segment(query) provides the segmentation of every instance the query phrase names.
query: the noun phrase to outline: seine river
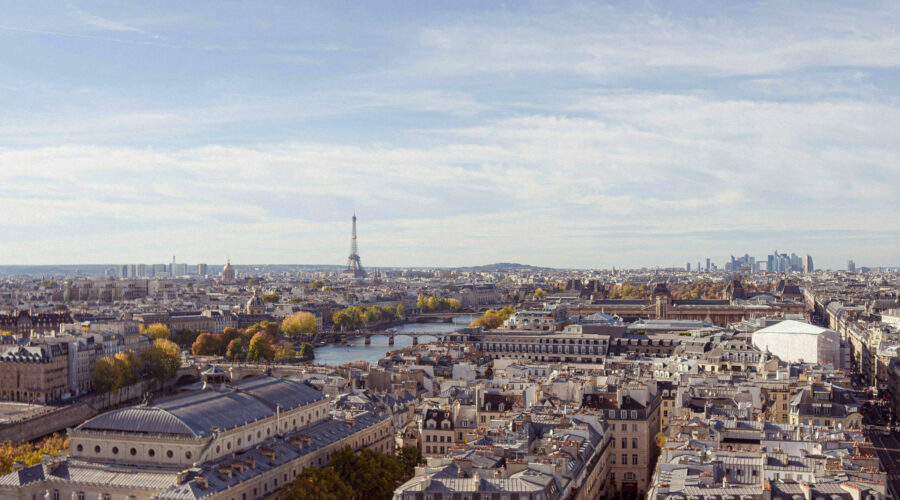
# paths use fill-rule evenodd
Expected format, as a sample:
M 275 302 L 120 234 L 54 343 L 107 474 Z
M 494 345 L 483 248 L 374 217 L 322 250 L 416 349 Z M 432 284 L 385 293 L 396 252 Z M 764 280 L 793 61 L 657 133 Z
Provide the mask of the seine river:
M 349 362 L 362 360 L 374 364 L 388 352 L 412 345 L 412 337 L 404 335 L 395 336 L 395 342 L 393 346 L 388 345 L 389 338 L 387 334 L 372 336 L 370 345 L 365 345 L 365 339 L 360 337 L 351 340 L 350 345 L 336 344 L 330 344 L 315 349 L 315 364 L 340 365 Z M 392 328 L 388 331 L 401 332 L 422 332 L 440 334 L 452 332 L 465 327 L 474 320 L 475 316 L 464 316 L 453 318 L 453 323 L 411 323 Z M 418 340 L 419 344 L 435 341 L 438 337 L 431 335 L 419 335 Z

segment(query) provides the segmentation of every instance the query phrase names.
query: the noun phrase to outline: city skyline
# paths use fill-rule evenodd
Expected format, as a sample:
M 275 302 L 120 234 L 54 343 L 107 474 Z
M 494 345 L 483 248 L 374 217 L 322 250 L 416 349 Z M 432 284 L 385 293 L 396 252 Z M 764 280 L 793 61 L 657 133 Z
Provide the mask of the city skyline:
M 34 3 L 9 5 L 0 28 L 0 102 L 5 118 L 0 130 L 0 230 L 10 236 L 0 243 L 0 262 L 11 264 L 153 262 L 174 252 L 190 262 L 216 262 L 228 255 L 241 262 L 344 264 L 350 212 L 358 210 L 360 253 L 370 267 L 451 267 L 511 261 L 558 268 L 675 267 L 710 257 L 721 266 L 732 252 L 763 257 L 776 248 L 815 256 L 817 267 L 843 269 L 850 258 L 864 266 L 895 266 L 900 244 L 897 157 L 899 38 L 894 27 L 900 8 L 896 3 L 793 3 L 691 4 L 644 3 L 639 7 L 605 4 L 523 5 L 487 8 L 475 2 L 401 9 L 382 3 L 360 3 L 351 7 L 273 2 L 268 7 L 175 3 L 106 5 L 80 1 L 62 9 Z

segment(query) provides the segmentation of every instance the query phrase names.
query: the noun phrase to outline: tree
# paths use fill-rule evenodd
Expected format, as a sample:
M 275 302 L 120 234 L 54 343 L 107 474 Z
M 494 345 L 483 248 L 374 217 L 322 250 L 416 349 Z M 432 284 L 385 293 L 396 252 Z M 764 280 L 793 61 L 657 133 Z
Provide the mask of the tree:
M 398 304 L 396 308 L 396 315 L 399 317 L 403 317 L 405 313 L 405 309 L 403 305 L 402 304 Z
M 290 342 L 283 342 L 274 347 L 275 354 L 274 355 L 274 359 L 279 360 L 285 360 L 292 359 L 298 356 L 298 353 Z
M 300 473 L 284 494 L 284 500 L 348 500 L 353 498 L 353 490 L 337 473 L 333 467 L 329 466 L 324 468 L 308 467 Z
M 134 352 L 129 350 L 115 355 L 114 360 L 114 364 L 116 371 L 116 380 L 115 389 L 117 389 L 138 383 L 141 379 L 141 371 L 144 369 L 143 364 Z
M 546 291 L 540 288 L 536 289 L 532 292 L 535 298 L 538 299 L 542 299 L 546 297 L 547 293 Z
M 511 315 L 515 313 L 515 308 L 512 306 L 507 306 L 499 310 L 487 310 L 482 316 L 471 322 L 469 326 L 476 327 L 483 327 L 489 329 L 499 328 Z
M 165 324 L 159 323 L 154 323 L 144 328 L 144 333 L 150 336 L 151 340 L 164 339 L 169 339 L 171 335 L 170 329 Z
M 12 472 L 14 463 L 19 460 L 22 460 L 26 466 L 36 465 L 42 461 L 44 455 L 58 456 L 60 452 L 67 451 L 69 446 L 68 438 L 54 433 L 53 435 L 45 438 L 38 443 L 24 442 L 15 443 L 9 442 L 0 443 L 0 475 L 7 474 Z
M 403 467 L 403 473 L 404 477 L 412 477 L 415 473 L 415 467 L 422 461 L 422 457 L 418 448 L 414 446 L 407 446 L 400 449 L 399 458 Z
M 299 350 L 300 357 L 309 360 L 313 360 L 315 357 L 315 351 L 312 345 L 308 342 L 302 342 L 300 352 Z
M 244 341 L 240 338 L 235 338 L 229 342 L 226 352 L 226 356 L 228 360 L 235 361 L 239 361 L 244 359 Z
M 181 360 L 180 351 L 178 345 L 171 341 L 163 339 L 156 339 L 149 351 L 145 355 L 145 365 L 150 377 L 159 382 L 163 382 L 170 379 L 174 378 L 181 365 Z
M 0 330 L 0 336 L 11 336 L 15 335 L 13 332 L 5 330 Z
M 363 314 L 363 323 L 374 323 L 380 321 L 381 317 L 381 309 L 377 306 L 374 305 L 365 310 Z
M 310 288 L 314 290 L 318 290 L 325 286 L 325 281 L 321 280 L 315 280 L 317 281 L 313 281 L 310 285 Z
M 250 342 L 247 354 L 247 359 L 254 362 L 267 361 L 271 361 L 274 357 L 275 351 L 270 338 L 265 332 L 261 331 L 253 336 Z
M 178 329 L 173 335 L 171 339 L 180 346 L 186 347 L 191 346 L 202 333 L 207 333 L 200 330 L 194 329 Z
M 317 319 L 312 313 L 304 311 L 300 311 L 289 316 L 282 321 L 281 328 L 288 337 L 295 338 L 304 335 L 311 335 L 317 333 Z
M 207 356 L 224 354 L 226 343 L 223 335 L 219 334 L 201 333 L 191 346 L 191 353 L 198 356 Z
M 260 295 L 261 300 L 266 303 L 277 303 L 280 299 L 279 295 L 275 293 L 268 293 Z
M 97 391 L 104 393 L 114 390 L 117 382 L 117 370 L 111 357 L 104 357 L 96 360 L 94 367 L 94 385 Z

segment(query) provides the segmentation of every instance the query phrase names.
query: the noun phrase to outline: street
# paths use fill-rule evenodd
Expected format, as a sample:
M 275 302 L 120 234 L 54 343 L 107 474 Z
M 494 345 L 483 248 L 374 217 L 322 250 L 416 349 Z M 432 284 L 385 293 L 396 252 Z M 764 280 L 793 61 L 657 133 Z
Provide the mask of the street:
M 873 444 L 876 453 L 887 476 L 888 493 L 894 498 L 899 498 L 898 493 L 900 490 L 900 441 L 895 434 L 883 435 L 879 430 L 866 430 L 867 437 Z

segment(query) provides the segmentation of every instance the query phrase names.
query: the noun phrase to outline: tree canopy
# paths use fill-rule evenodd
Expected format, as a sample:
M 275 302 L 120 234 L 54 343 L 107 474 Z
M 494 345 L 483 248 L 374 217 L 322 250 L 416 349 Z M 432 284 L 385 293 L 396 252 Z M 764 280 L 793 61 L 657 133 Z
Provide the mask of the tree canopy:
M 305 469 L 285 491 L 285 498 L 291 500 L 324 499 L 347 500 L 388 500 L 392 498 L 395 488 L 414 474 L 415 465 L 422 459 L 417 449 L 413 447 L 404 448 L 399 455 L 389 455 L 364 448 L 358 455 L 348 447 L 334 453 L 328 466 L 323 469 L 311 468 Z
M 264 330 L 259 332 L 254 334 L 250 341 L 247 353 L 247 360 L 255 362 L 270 361 L 275 357 L 275 349 L 271 339 Z
M 334 313 L 332 318 L 336 328 L 349 329 L 359 328 L 365 324 L 370 324 L 377 323 L 381 321 L 393 321 L 403 316 L 403 306 L 398 304 L 397 306 L 380 306 L 374 305 L 367 308 L 360 306 L 351 306 Z
M 171 341 L 164 339 L 156 339 L 148 352 L 144 353 L 144 363 L 149 376 L 160 383 L 175 377 L 181 365 L 181 358 L 179 346 Z
M 452 298 L 438 298 L 431 296 L 420 294 L 417 299 L 416 307 L 421 311 L 426 312 L 433 312 L 456 311 L 460 310 L 462 306 L 459 300 Z
M 295 338 L 304 335 L 309 335 L 317 333 L 317 319 L 311 312 L 301 311 L 287 317 L 282 321 L 281 328 L 284 333 L 291 338 Z
M 171 336 L 171 332 L 168 326 L 162 323 L 154 323 L 145 327 L 143 333 L 149 335 L 152 340 L 161 339 L 169 339 Z
M 498 328 L 503 325 L 503 322 L 510 318 L 511 315 L 515 313 L 515 308 L 512 306 L 507 306 L 499 310 L 495 310 L 491 309 L 487 311 L 480 317 L 471 322 L 469 326 L 476 327 L 483 327 L 489 329 L 493 329 Z

